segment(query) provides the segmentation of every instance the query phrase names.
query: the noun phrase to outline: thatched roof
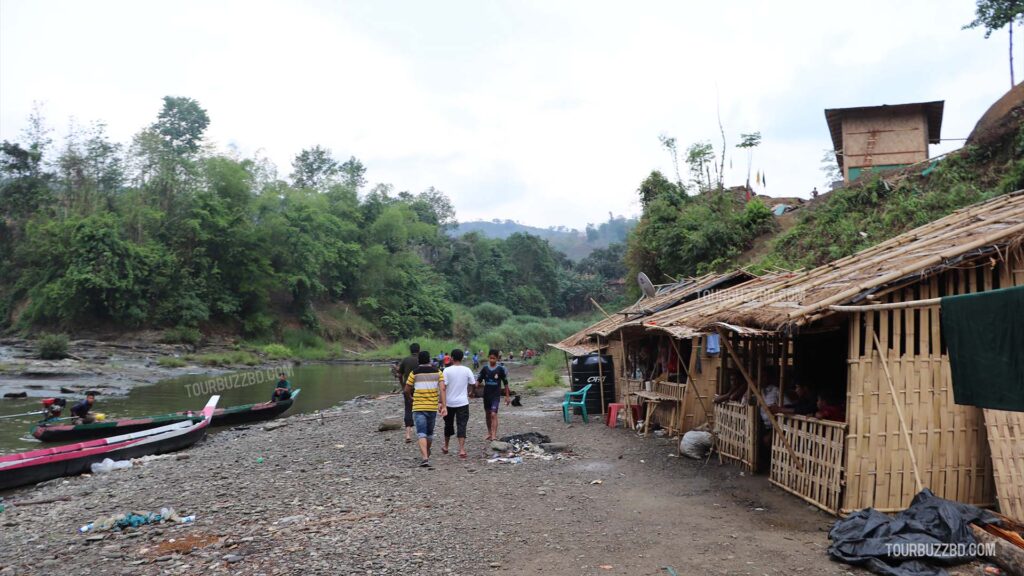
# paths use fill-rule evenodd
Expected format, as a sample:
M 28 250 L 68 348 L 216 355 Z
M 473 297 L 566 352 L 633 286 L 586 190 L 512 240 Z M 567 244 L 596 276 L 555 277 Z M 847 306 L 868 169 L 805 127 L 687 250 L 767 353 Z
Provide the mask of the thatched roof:
M 1024 191 L 1019 191 L 959 210 L 943 218 L 900 235 L 855 254 L 808 271 L 764 276 L 704 298 L 676 306 L 645 319 L 644 326 L 684 337 L 726 325 L 740 332 L 777 331 L 788 332 L 833 313 L 830 305 L 854 304 L 864 301 L 869 295 L 883 293 L 911 284 L 963 263 L 985 257 L 1002 258 L 1007 245 L 1024 243 Z
M 653 298 L 642 298 L 633 304 L 592 325 L 588 326 L 560 342 L 548 345 L 573 355 L 581 355 L 596 351 L 599 347 L 594 337 L 605 337 L 626 326 L 640 326 L 645 318 L 685 302 L 693 300 L 724 286 L 730 286 L 754 277 L 751 273 L 742 270 L 737 270 L 722 274 L 709 274 L 696 278 L 691 278 L 661 287 Z

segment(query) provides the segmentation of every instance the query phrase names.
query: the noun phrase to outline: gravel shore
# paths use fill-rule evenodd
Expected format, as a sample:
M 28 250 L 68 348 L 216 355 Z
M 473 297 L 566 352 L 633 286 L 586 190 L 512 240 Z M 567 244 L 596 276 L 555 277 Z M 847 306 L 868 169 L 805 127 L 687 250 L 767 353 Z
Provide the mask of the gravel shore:
M 541 395 L 524 397 L 524 407 L 501 407 L 501 435 L 536 431 L 570 447 L 571 456 L 559 459 L 524 458 L 521 464 L 488 463 L 481 405 L 471 406 L 468 461 L 441 454 L 436 443 L 432 469 L 419 469 L 415 444 L 404 444 L 401 431 L 377 432 L 381 419 L 401 415 L 399 397 L 347 403 L 319 422 L 307 414 L 276 420 L 267 431 L 263 425 L 215 433 L 182 454 L 109 474 L 65 479 L 5 494 L 8 509 L 0 514 L 0 574 L 182 574 L 199 572 L 250 574 L 667 574 L 670 566 L 679 574 L 849 574 L 849 567 L 828 561 L 826 532 L 833 519 L 732 466 L 677 458 L 671 439 L 641 438 L 627 430 L 607 428 L 597 419 L 565 425 L 557 409 L 562 391 L 553 390 Z M 122 532 L 77 533 L 79 527 L 98 518 L 131 511 L 157 511 L 165 505 L 198 517 L 193 524 L 148 525 Z M 53 503 L 17 506 L 17 502 L 57 498 Z

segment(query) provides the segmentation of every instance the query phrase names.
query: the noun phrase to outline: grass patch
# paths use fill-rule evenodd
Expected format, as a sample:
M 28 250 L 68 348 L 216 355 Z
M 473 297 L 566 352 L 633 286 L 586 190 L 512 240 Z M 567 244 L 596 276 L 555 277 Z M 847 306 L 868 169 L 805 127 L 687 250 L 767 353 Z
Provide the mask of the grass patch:
M 199 344 L 202 340 L 202 334 L 197 328 L 184 326 L 179 326 L 164 331 L 161 335 L 159 342 L 171 344 L 189 344 L 194 346 Z
M 409 355 L 409 347 L 412 342 L 419 342 L 421 350 L 429 351 L 433 357 L 442 351 L 449 353 L 455 349 L 466 346 L 466 344 L 447 339 L 425 338 L 419 338 L 402 340 L 385 347 L 365 352 L 356 358 L 366 360 L 394 360 L 403 358 Z M 474 350 L 483 350 L 486 355 L 487 350 L 486 345 L 479 342 L 472 342 L 468 345 Z
M 530 380 L 526 385 L 527 390 L 535 390 L 554 387 L 563 385 L 562 375 L 565 371 L 565 366 L 563 353 L 555 350 L 550 350 L 537 357 L 534 361 L 536 365 L 533 372 Z
M 162 367 L 169 368 L 178 368 L 186 366 L 187 364 L 183 359 L 176 357 L 162 357 L 157 360 L 157 364 Z

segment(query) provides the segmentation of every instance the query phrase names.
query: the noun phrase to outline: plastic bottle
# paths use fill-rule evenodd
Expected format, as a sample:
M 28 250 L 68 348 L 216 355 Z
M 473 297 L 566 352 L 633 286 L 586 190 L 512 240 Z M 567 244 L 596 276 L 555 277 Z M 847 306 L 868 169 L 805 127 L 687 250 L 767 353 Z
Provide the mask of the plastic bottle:
M 89 523 L 85 525 L 84 525 L 77 530 L 81 533 L 85 533 L 90 531 L 93 529 L 94 525 L 93 523 Z

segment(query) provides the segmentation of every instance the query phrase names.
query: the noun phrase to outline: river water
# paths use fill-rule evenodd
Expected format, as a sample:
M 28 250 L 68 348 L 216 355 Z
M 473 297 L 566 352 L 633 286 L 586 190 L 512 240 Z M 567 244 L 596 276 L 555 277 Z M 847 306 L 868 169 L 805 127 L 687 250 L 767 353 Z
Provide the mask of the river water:
M 252 370 L 232 374 L 189 376 L 165 380 L 155 384 L 134 387 L 127 396 L 98 397 L 93 411 L 106 414 L 107 418 L 136 417 L 188 410 L 201 410 L 213 392 L 222 396 L 218 405 L 222 407 L 269 401 L 277 378 L 273 370 Z M 371 395 L 389 392 L 396 388 L 387 365 L 343 364 L 305 364 L 292 368 L 290 380 L 294 388 L 301 388 L 301 392 L 292 407 L 284 415 L 312 412 L 331 407 L 360 395 Z M 28 434 L 39 416 L 27 416 L 18 418 L 0 419 L 0 453 L 8 453 L 39 448 L 52 445 L 38 442 Z M 0 415 L 21 413 L 41 409 L 41 398 L 0 400 Z M 63 414 L 68 415 L 71 403 L 79 401 L 68 397 L 68 407 Z

